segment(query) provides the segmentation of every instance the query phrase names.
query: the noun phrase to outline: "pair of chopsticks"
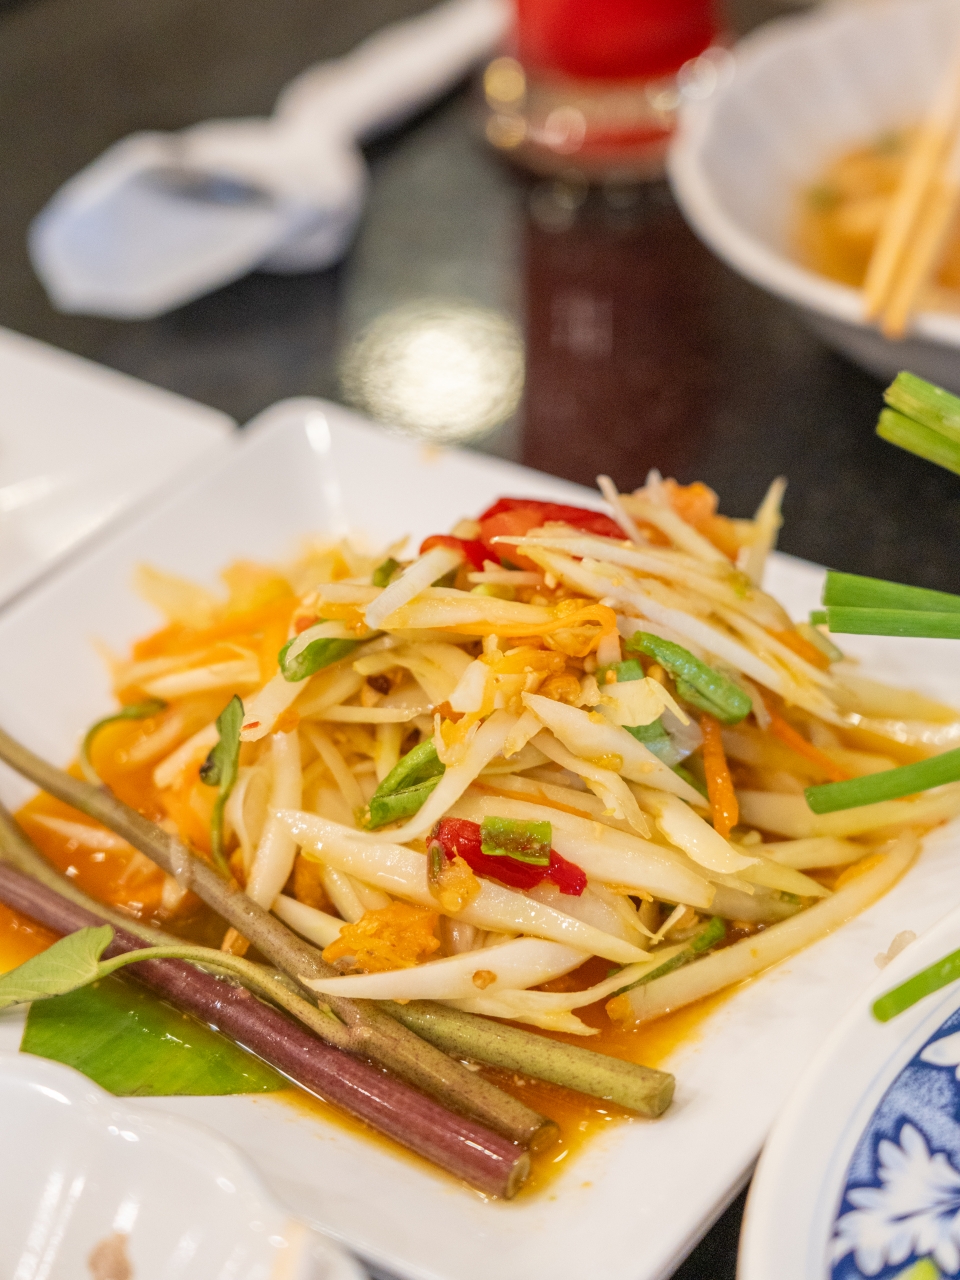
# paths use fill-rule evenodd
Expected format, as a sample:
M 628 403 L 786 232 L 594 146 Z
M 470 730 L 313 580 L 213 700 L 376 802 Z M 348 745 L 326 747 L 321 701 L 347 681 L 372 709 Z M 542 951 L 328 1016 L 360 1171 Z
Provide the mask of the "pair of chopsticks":
M 940 263 L 946 243 L 960 209 L 960 47 L 956 53 L 911 146 L 899 188 L 894 196 L 870 260 L 864 283 L 864 318 L 877 321 L 885 337 L 902 338 L 923 292 Z

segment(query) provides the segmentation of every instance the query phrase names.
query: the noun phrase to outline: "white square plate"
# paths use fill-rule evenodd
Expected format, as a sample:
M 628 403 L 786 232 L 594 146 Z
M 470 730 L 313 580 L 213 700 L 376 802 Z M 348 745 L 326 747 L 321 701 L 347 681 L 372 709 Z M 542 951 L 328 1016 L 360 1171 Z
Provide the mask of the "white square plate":
M 0 329 L 0 605 L 92 534 L 160 488 L 210 449 L 219 447 L 236 424 L 227 415 L 5 329 Z
M 545 1191 L 508 1203 L 489 1203 L 440 1174 L 394 1156 L 381 1146 L 266 1097 L 161 1099 L 136 1105 L 201 1119 L 249 1154 L 279 1198 L 294 1212 L 337 1236 L 383 1270 L 423 1280 L 580 1280 L 594 1276 L 655 1280 L 668 1274 L 741 1186 L 790 1087 L 831 1026 L 876 973 L 873 960 L 902 929 L 924 930 L 960 897 L 957 831 L 948 827 L 929 839 L 920 860 L 888 897 L 839 931 L 735 994 L 706 1019 L 697 1038 L 676 1050 L 669 1064 L 678 1079 L 676 1102 L 663 1120 L 613 1126 L 567 1163 Z M 32 592 L 0 618 L 0 722 L 50 759 L 68 761 L 85 727 L 110 704 L 107 680 L 89 641 L 100 636 L 117 649 L 157 624 L 155 616 L 129 590 L 132 571 L 141 560 L 212 582 L 219 568 L 237 557 L 275 558 L 308 532 L 363 530 L 374 543 L 446 529 L 462 514 L 475 514 L 499 494 L 522 494 L 597 504 L 595 494 L 483 456 L 430 450 L 389 436 L 335 405 L 303 399 L 279 405 L 260 418 L 231 451 L 206 461 L 192 482 Z M 873 655 L 872 670 L 960 705 L 960 671 L 948 642 L 864 640 L 850 643 L 850 651 Z M 819 598 L 820 570 L 780 556 L 772 564 L 770 586 L 798 618 Z M 16 1049 L 21 1021 L 0 1018 L 0 1049 Z M 9 804 L 25 797 L 23 786 L 4 774 L 0 791 Z

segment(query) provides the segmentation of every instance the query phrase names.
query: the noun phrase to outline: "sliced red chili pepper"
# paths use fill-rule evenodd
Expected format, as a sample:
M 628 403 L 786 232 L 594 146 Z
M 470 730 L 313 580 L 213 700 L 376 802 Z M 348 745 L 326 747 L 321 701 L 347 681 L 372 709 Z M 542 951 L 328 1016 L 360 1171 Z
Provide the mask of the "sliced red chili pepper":
M 531 530 L 549 521 L 564 522 L 591 534 L 622 539 L 624 534 L 611 518 L 602 513 L 574 507 L 529 499 L 501 498 L 480 516 L 480 539 L 494 560 L 502 560 L 521 569 L 537 570 L 539 566 L 515 547 L 492 541 L 499 536 L 523 537 Z
M 430 839 L 428 850 L 438 844 L 449 861 L 459 855 L 475 873 L 490 878 L 515 889 L 528 890 L 547 879 L 556 884 L 561 893 L 579 897 L 586 887 L 587 879 L 582 869 L 564 859 L 551 848 L 549 868 L 522 862 L 507 855 L 501 856 L 486 855 L 481 850 L 481 825 L 465 819 L 445 818 L 439 822 Z
M 530 512 L 539 516 L 539 523 L 550 522 L 562 522 L 592 534 L 620 539 L 624 539 L 624 533 L 616 522 L 605 513 L 573 506 L 532 499 L 502 497 L 479 516 L 481 523 L 505 513 Z
M 581 896 L 587 886 L 587 878 L 585 872 L 578 866 L 561 857 L 555 850 L 551 849 L 550 854 L 550 864 L 546 877 L 557 886 L 561 893 L 573 896 Z
M 461 551 L 469 563 L 478 571 L 483 569 L 484 561 L 490 557 L 490 553 L 481 541 L 461 539 L 451 535 L 438 535 L 428 536 L 420 546 L 419 554 L 423 554 L 437 546 L 443 546 Z

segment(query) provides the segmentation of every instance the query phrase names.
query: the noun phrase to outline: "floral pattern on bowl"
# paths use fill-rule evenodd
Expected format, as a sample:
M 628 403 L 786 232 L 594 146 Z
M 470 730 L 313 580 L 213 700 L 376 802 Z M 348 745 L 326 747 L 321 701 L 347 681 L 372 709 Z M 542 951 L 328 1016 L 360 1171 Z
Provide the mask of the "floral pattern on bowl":
M 960 1011 L 956 1011 L 938 1028 L 889 1086 L 858 1142 L 847 1172 L 844 1192 L 830 1244 L 831 1280 L 860 1280 L 860 1276 L 892 1280 L 921 1259 L 928 1259 L 947 1277 L 960 1274 Z M 937 1272 L 927 1267 L 928 1276 L 914 1271 L 909 1280 L 932 1280 Z

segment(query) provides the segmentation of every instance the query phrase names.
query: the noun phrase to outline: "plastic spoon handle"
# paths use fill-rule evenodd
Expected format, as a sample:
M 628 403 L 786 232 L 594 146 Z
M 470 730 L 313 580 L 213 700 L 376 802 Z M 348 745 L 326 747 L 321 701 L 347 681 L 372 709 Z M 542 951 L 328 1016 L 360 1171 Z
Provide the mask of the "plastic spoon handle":
M 362 139 L 393 126 L 456 83 L 475 64 L 494 49 L 507 30 L 511 14 L 506 0 L 448 0 L 418 18 L 390 25 L 373 35 L 345 57 L 309 68 L 289 84 L 278 99 L 274 116 L 282 127 L 298 132 L 318 132 Z

